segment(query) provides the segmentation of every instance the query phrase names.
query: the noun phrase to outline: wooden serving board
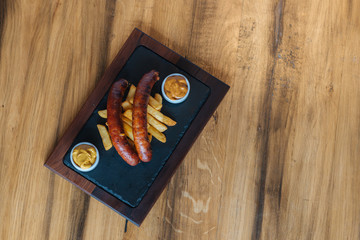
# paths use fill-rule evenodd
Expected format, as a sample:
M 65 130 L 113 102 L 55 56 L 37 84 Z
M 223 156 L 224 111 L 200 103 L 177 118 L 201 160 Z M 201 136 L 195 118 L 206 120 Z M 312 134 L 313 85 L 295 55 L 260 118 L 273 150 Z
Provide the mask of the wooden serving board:
M 50 169 L 114 210 L 135 224 L 139 226 L 145 218 L 161 193 L 168 183 L 185 156 L 227 92 L 230 87 L 163 45 L 137 29 L 134 29 L 132 33 L 111 64 L 105 72 L 102 78 L 83 106 L 74 120 L 58 143 L 44 165 Z M 99 106 L 103 105 L 106 99 L 106 95 L 112 83 L 123 74 L 128 74 L 127 68 L 134 58 L 134 54 L 139 54 L 139 48 L 145 48 L 158 56 L 176 69 L 182 72 L 201 84 L 204 84 L 209 91 L 204 100 L 194 114 L 192 118 L 183 129 L 177 142 L 171 146 L 171 152 L 162 160 L 161 164 L 155 165 L 153 173 L 146 189 L 139 191 L 139 197 L 132 199 L 124 193 L 124 189 L 120 189 L 117 193 L 113 183 L 112 188 L 107 186 L 106 181 L 101 184 L 96 178 L 98 174 L 86 174 L 76 171 L 68 162 L 69 149 L 79 140 L 89 122 L 94 121 L 94 111 L 99 110 Z M 158 67 L 164 67 L 164 63 L 162 65 Z

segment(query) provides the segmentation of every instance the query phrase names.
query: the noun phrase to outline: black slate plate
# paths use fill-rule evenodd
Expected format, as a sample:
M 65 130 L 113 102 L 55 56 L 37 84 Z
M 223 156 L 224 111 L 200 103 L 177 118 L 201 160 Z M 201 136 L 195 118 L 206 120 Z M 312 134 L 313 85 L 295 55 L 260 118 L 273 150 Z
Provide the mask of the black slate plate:
M 140 226 L 171 179 L 205 126 L 217 108 L 229 89 L 229 86 L 149 36 L 138 29 L 134 29 L 93 90 L 86 100 L 76 116 L 54 148 L 44 165 L 52 171 L 70 182 L 89 195 L 100 201 L 104 204 L 136 225 Z M 153 146 L 154 151 L 160 151 L 164 158 L 159 158 L 160 163 L 149 163 L 137 166 L 138 170 L 147 167 L 139 182 L 136 177 L 121 183 L 118 179 L 112 180 L 107 186 L 106 181 L 112 178 L 127 175 L 130 167 L 121 162 L 114 149 L 106 152 L 100 147 L 103 156 L 97 169 L 87 174 L 74 170 L 69 162 L 69 150 L 76 143 L 80 141 L 90 141 L 102 147 L 99 136 L 94 126 L 98 123 L 104 123 L 104 119 L 100 119 L 97 115 L 97 109 L 105 109 L 106 95 L 112 84 L 118 77 L 124 77 L 136 84 L 142 75 L 153 68 L 157 68 L 162 78 L 166 75 L 175 72 L 184 73 L 191 80 L 191 95 L 187 102 L 177 105 L 164 104 L 164 112 L 179 122 L 175 129 L 167 130 L 166 135 L 175 135 L 164 145 L 160 145 L 154 141 Z M 161 82 L 155 86 L 154 92 L 160 89 Z M 166 159 L 165 151 L 171 152 Z M 102 170 L 106 174 L 100 174 Z
M 153 69 L 159 71 L 160 75 L 160 79 L 155 85 L 152 91 L 152 96 L 156 93 L 161 93 L 161 83 L 167 75 L 174 73 L 180 73 L 186 76 L 190 82 L 191 88 L 190 94 L 185 102 L 178 104 L 174 104 L 168 103 L 164 98 L 162 112 L 166 115 L 177 121 L 176 125 L 167 129 L 164 133 L 167 139 L 167 143 L 162 143 L 154 138 L 151 144 L 153 152 L 153 157 L 150 163 L 141 163 L 134 167 L 127 165 L 117 153 L 114 147 L 107 151 L 104 148 L 96 126 L 98 124 L 105 124 L 106 119 L 103 119 L 97 114 L 98 110 L 106 109 L 107 93 L 102 99 L 92 114 L 75 139 L 64 157 L 64 164 L 101 188 L 130 206 L 135 208 L 139 204 L 160 171 L 197 114 L 208 97 L 210 93 L 210 88 L 200 81 L 174 65 L 144 46 L 139 46 L 135 50 L 127 62 L 118 75 L 116 79 L 124 78 L 136 86 L 143 75 Z M 73 146 L 78 143 L 84 141 L 91 142 L 99 149 L 100 159 L 98 166 L 93 171 L 87 172 L 82 172 L 75 169 L 70 161 L 70 152 Z

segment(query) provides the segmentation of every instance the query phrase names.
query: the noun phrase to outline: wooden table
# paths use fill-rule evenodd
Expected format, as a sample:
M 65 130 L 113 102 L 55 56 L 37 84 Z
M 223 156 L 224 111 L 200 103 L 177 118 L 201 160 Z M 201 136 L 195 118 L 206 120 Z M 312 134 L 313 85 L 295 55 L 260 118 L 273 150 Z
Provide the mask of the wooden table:
M 356 1 L 287 0 L 241 1 L 236 0 L 158 1 L 105 0 L 101 1 L 17 1 L 5 0 L 0 3 L 0 197 L 0 239 L 357 239 L 360 235 L 360 89 L 360 14 L 360 3 Z M 140 228 L 129 223 L 125 234 L 125 219 L 42 166 L 56 144 L 134 27 L 140 29 L 231 86 L 230 90 L 169 184 Z

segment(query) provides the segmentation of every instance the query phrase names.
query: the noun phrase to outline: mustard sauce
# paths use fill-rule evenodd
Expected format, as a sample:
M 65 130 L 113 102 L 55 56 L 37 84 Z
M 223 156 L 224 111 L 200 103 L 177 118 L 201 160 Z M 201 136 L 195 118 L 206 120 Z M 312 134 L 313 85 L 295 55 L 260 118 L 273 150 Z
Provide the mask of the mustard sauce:
M 87 169 L 91 167 L 95 162 L 96 158 L 96 152 L 95 148 L 89 145 L 83 144 L 78 146 L 73 150 L 72 157 L 76 165 L 83 169 Z
M 172 76 L 168 78 L 167 79 L 165 83 L 164 88 L 165 93 L 169 99 L 173 100 L 177 100 L 183 98 L 187 94 L 188 90 L 188 85 L 184 77 L 180 76 Z

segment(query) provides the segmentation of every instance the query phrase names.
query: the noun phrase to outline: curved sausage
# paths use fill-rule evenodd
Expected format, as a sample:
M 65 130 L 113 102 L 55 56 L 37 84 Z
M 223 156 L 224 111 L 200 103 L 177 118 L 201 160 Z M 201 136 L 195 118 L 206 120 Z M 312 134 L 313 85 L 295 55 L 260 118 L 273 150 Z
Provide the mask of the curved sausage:
M 107 114 L 109 133 L 115 148 L 119 154 L 129 165 L 134 166 L 139 163 L 139 158 L 136 152 L 131 146 L 127 140 L 125 134 L 121 117 L 121 104 L 125 91 L 128 86 L 128 82 L 124 79 L 121 79 L 115 82 L 114 82 L 109 92 L 107 103 Z
M 144 162 L 149 162 L 152 157 L 152 153 L 150 143 L 148 138 L 147 123 L 147 108 L 149 100 L 150 93 L 153 86 L 155 82 L 159 80 L 159 73 L 155 69 L 144 75 L 137 86 L 135 93 L 133 104 L 133 116 L 132 114 L 133 122 L 133 129 L 134 141 L 136 149 L 140 158 Z

